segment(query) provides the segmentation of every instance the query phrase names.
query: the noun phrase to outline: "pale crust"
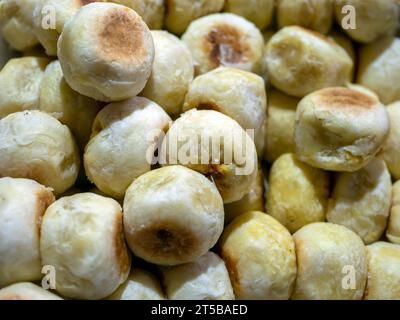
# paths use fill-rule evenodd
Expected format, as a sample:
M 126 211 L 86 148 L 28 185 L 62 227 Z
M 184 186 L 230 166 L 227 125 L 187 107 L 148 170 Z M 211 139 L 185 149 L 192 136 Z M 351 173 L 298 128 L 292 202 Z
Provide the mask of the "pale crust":
M 0 292 L 0 300 L 62 300 L 62 298 L 32 283 L 28 282 L 20 282 L 1 289 Z
M 71 187 L 75 182 L 78 175 L 79 165 L 79 153 L 73 137 L 69 129 L 53 117 L 43 112 L 37 111 L 24 111 L 11 114 L 0 120 L 0 176 L 8 176 L 18 178 L 27 178 L 35 180 L 44 185 L 53 189 L 57 196 Z
M 35 281 L 42 278 L 39 245 L 39 241 L 40 227 L 43 214 L 49 205 L 55 200 L 51 190 L 32 180 L 24 179 L 17 179 L 5 177 L 0 179 L 0 272 L 0 288 L 21 281 Z
M 346 171 L 351 172 L 361 169 L 378 153 L 386 139 L 389 132 L 389 116 L 384 106 L 372 96 L 359 91 L 345 88 L 327 88 L 315 92 L 302 99 L 297 108 L 295 131 L 295 144 L 296 154 L 300 160 L 318 168 L 334 171 Z
M 264 41 L 261 33 L 252 23 L 241 17 L 230 13 L 224 13 L 220 14 L 214 14 L 203 17 L 192 22 L 183 36 L 182 39 L 188 46 L 191 51 L 196 64 L 196 74 L 203 74 L 220 66 L 232 67 L 255 73 L 261 73 Z
M 367 275 L 367 264 L 366 251 L 363 242 L 355 233 L 344 227 L 338 225 L 327 223 L 314 223 L 304 227 L 295 233 L 293 237 L 296 245 L 296 250 L 298 270 L 296 284 L 292 299 L 312 300 L 360 300 L 363 296 Z M 355 289 L 343 287 L 343 282 L 347 272 L 345 268 L 348 268 L 354 272 L 355 278 Z
M 130 269 L 130 256 L 124 241 L 122 217 L 122 210 L 120 206 L 115 200 L 90 193 L 82 193 L 71 196 L 60 198 L 47 209 L 42 221 L 40 248 L 43 264 L 55 266 L 56 272 L 56 288 L 63 296 L 80 299 L 101 299 L 111 294 L 127 279 Z
M 212 252 L 208 252 L 194 261 L 189 263 L 173 267 L 167 267 L 161 268 L 163 278 L 163 282 L 169 300 L 234 300 L 235 298 L 227 269 L 224 262 L 219 256 Z
M 277 220 L 262 212 L 249 212 L 238 217 L 225 229 L 219 244 L 222 259 L 224 260 L 229 273 L 236 299 L 275 300 L 282 300 L 289 299 L 292 292 L 296 276 L 296 260 L 294 244 L 293 240 L 288 230 L 280 224 Z
M 222 199 L 213 183 L 199 173 L 181 166 L 168 166 L 148 172 L 136 179 L 127 190 L 124 201 L 124 225 L 126 238 L 129 246 L 136 256 L 140 257 L 149 262 L 161 265 L 176 265 L 193 261 L 214 246 L 222 232 L 224 223 L 224 215 Z
M 150 31 L 139 15 L 133 10 L 127 7 L 111 3 L 93 3 L 83 7 L 65 26 L 58 43 L 58 55 L 66 81 L 72 88 L 80 93 L 101 101 L 118 101 L 133 97 L 142 91 L 150 75 L 154 56 L 154 46 Z

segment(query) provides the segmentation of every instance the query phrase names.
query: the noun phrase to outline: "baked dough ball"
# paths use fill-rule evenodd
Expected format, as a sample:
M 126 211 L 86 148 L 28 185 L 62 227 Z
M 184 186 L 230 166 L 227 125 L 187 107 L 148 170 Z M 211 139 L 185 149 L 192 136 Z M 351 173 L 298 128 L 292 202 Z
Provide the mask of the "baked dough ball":
M 400 246 L 398 245 L 382 242 L 377 242 L 368 246 L 367 245 L 368 269 L 368 279 L 364 299 L 367 300 L 400 300 Z
M 393 184 L 392 192 L 392 196 L 390 216 L 388 226 L 386 233 L 386 236 L 390 242 L 397 244 L 400 244 L 400 183 L 398 180 L 397 182 Z
M 400 100 L 400 38 L 385 38 L 366 46 L 362 47 L 359 54 L 359 65 L 357 78 L 357 82 L 375 92 L 379 97 L 383 104 L 388 104 Z
M 36 5 L 41 3 L 44 0 L 2 0 L 0 3 L 0 27 L 3 38 L 9 43 L 12 48 L 21 51 L 23 51 L 34 46 L 38 43 L 37 39 L 33 32 L 33 12 Z
M 294 132 L 296 112 L 297 105 L 300 100 L 289 96 L 278 90 L 273 89 L 268 92 L 268 96 L 267 119 L 265 141 L 264 157 L 268 162 L 273 162 L 280 156 L 285 153 L 294 152 Z
M 273 164 L 270 170 L 268 193 L 267 194 L 267 212 L 281 223 L 292 233 L 308 224 L 325 220 L 325 213 L 329 195 L 329 176 L 327 172 L 309 166 L 301 162 L 295 158 L 294 154 L 288 153 L 279 157 Z
M 176 265 L 193 261 L 205 253 L 214 246 L 222 232 L 224 223 L 224 213 L 222 200 L 215 185 L 205 177 L 198 173 L 181 166 L 171 166 L 154 170 L 142 175 L 131 184 L 126 193 L 124 201 L 124 219 L 125 235 L 130 248 L 135 255 L 149 262 L 161 265 Z
M 252 22 L 261 30 L 265 29 L 267 27 L 272 23 L 274 10 L 274 0 L 226 0 L 225 2 L 224 11 L 236 14 L 242 16 Z
M 296 284 L 292 299 L 311 300 L 360 300 L 363 296 L 367 275 L 367 264 L 366 251 L 362 240 L 352 231 L 342 226 L 329 223 L 318 222 L 308 225 L 296 232 L 293 236 L 296 245 L 297 263 L 298 270 Z M 349 283 L 346 276 L 350 279 Z
M 14 52 L 11 49 L 0 34 L 0 71 L 8 61 L 15 56 Z
M 391 199 L 391 191 L 392 187 L 390 175 L 383 160 L 375 158 L 365 167 L 355 172 L 349 173 L 337 173 L 331 197 L 329 200 L 327 211 L 327 220 L 332 223 L 343 225 L 356 233 L 363 239 L 364 243 L 369 244 L 379 240 L 384 232 L 388 221 Z
M 16 178 L 29 178 L 53 189 L 56 195 L 63 193 L 73 185 L 78 175 L 79 165 L 79 155 L 77 146 L 69 129 L 53 117 L 43 112 L 37 111 L 24 111 L 11 114 L 0 120 L 0 177 L 8 176 Z
M 333 40 L 318 33 L 296 26 L 290 26 L 282 29 L 275 34 L 267 44 L 265 52 L 265 59 L 268 78 L 272 85 L 287 94 L 301 98 L 310 93 L 323 88 L 343 85 L 352 78 L 353 62 L 345 50 Z
M 244 213 L 251 211 L 265 211 L 264 202 L 264 176 L 263 171 L 259 163 L 257 176 L 252 185 L 249 193 L 248 193 L 241 199 L 235 202 L 229 203 L 224 205 L 225 215 L 225 224 L 229 223 L 238 216 Z
M 57 42 L 59 37 L 62 32 L 65 25 L 79 10 L 83 6 L 93 2 L 104 2 L 101 0 L 39 0 L 32 13 L 33 21 L 33 32 L 37 39 L 44 48 L 48 56 L 57 56 Z M 56 25 L 44 28 L 42 24 L 48 22 L 46 19 L 46 15 L 53 15 L 55 16 L 55 24 Z M 52 11 L 48 11 L 50 7 Z
M 125 101 L 110 104 L 100 111 L 94 122 L 92 136 L 85 150 L 84 159 L 85 171 L 90 181 L 94 182 L 97 188 L 106 194 L 118 199 L 123 198 L 126 190 L 133 181 L 142 174 L 151 170 L 152 157 L 158 145 L 157 142 L 165 135 L 163 130 L 167 128 L 171 120 L 161 107 L 145 98 L 136 97 Z
M 324 34 L 328 33 L 332 26 L 333 20 L 333 0 L 277 0 L 277 19 L 278 27 L 281 28 L 292 25 L 298 25 Z
M 49 62 L 47 58 L 25 57 L 23 58 L 16 58 L 9 60 L 0 73 L 0 119 L 12 113 L 25 110 L 39 109 L 39 100 L 40 88 L 46 66 Z
M 163 25 L 165 9 L 164 0 L 112 0 L 109 2 L 113 2 L 133 9 L 139 14 L 150 29 L 161 29 Z
M 348 34 L 353 40 L 364 43 L 370 43 L 386 35 L 394 35 L 397 28 L 399 9 L 398 4 L 396 4 L 396 0 L 335 0 L 335 12 L 337 21 L 340 26 L 342 26 L 344 32 Z M 351 5 L 354 9 L 356 26 L 355 28 L 343 28 L 343 23 L 348 22 L 346 17 L 349 13 L 347 10 L 342 14 L 342 8 L 347 5 Z
M 258 164 L 256 149 L 254 143 L 249 134 L 244 131 L 236 121 L 221 113 L 211 110 L 198 110 L 194 109 L 185 113 L 172 124 L 162 144 L 160 162 L 167 165 L 180 164 L 199 172 L 211 178 L 215 183 L 223 199 L 225 204 L 240 200 L 250 191 L 257 174 Z
M 111 3 L 92 3 L 81 8 L 75 16 L 67 22 L 59 39 L 58 46 L 58 55 L 66 81 L 75 91 L 98 100 L 109 102 L 123 100 L 135 96 L 142 91 L 150 75 L 154 56 L 154 45 L 150 31 L 139 15 L 133 10 L 127 7 Z
M 48 113 L 55 117 L 62 123 L 68 126 L 76 138 L 79 147 L 82 151 L 89 140 L 93 122 L 99 110 L 99 104 L 94 100 L 88 97 L 82 95 L 75 91 L 68 85 L 63 76 L 62 70 L 59 61 L 57 60 L 50 63 L 46 68 L 40 88 L 40 110 Z
M 109 300 L 164 300 L 165 297 L 158 280 L 155 276 L 148 272 L 144 270 L 136 268 L 133 268 L 128 278 L 112 295 L 107 298 Z
M 141 95 L 157 103 L 164 108 L 168 114 L 175 115 L 181 114 L 182 105 L 190 83 L 194 77 L 194 63 L 190 52 L 186 45 L 179 39 L 173 35 L 165 31 L 152 31 L 155 48 L 155 56 L 151 75 Z
M 234 300 L 235 298 L 227 269 L 224 262 L 219 256 L 212 252 L 208 252 L 194 261 L 190 263 L 172 267 L 165 267 L 161 269 L 163 276 L 163 282 L 169 300 Z
M 369 89 L 361 85 L 352 83 L 347 83 L 346 86 L 349 90 L 350 89 L 361 92 L 361 93 L 366 94 L 377 100 L 379 100 L 379 96 L 376 93 Z
M 62 298 L 50 292 L 35 284 L 28 282 L 21 282 L 9 286 L 4 288 L 0 290 L 0 300 L 62 300 Z
M 42 221 L 40 247 L 43 265 L 53 265 L 56 272 L 56 290 L 65 297 L 80 299 L 101 299 L 111 294 L 127 279 L 130 269 L 130 256 L 126 247 L 123 234 L 122 210 L 120 205 L 115 200 L 90 193 L 83 193 L 59 199 L 50 206 L 46 211 Z
M 236 218 L 225 230 L 220 241 L 221 255 L 227 267 L 230 277 L 236 298 L 242 300 L 280 300 L 289 299 L 293 288 L 296 276 L 296 259 L 293 239 L 287 229 L 282 226 L 278 221 L 264 213 L 258 212 L 248 212 Z
M 55 200 L 51 190 L 41 185 L 34 181 L 26 179 L 17 179 L 5 177 L 0 179 L 0 284 L 1 287 L 20 281 L 33 281 L 41 279 L 41 265 L 39 247 L 39 233 L 42 216 L 49 205 Z
M 297 108 L 295 130 L 295 144 L 296 154 L 301 161 L 318 168 L 334 171 L 356 171 L 365 166 L 378 153 L 385 141 L 389 132 L 389 116 L 384 106 L 377 100 L 371 96 L 358 91 L 346 88 L 326 88 L 313 93 L 302 99 Z
M 235 120 L 245 129 L 250 129 L 254 130 L 254 138 L 258 154 L 261 156 L 264 148 L 264 139 L 266 127 L 266 111 L 267 99 L 264 80 L 259 76 L 249 72 L 232 68 L 220 67 L 203 75 L 196 77 L 190 85 L 189 90 L 186 96 L 183 108 L 184 112 L 194 108 L 203 109 L 211 109 L 225 114 Z
M 381 156 L 385 161 L 391 174 L 394 179 L 400 179 L 400 100 L 386 107 L 388 112 L 390 120 L 390 130 L 389 135 L 380 153 Z
M 256 28 L 254 24 L 241 17 L 234 14 L 226 13 L 214 14 L 193 21 L 183 36 L 182 39 L 188 46 L 195 61 L 197 74 L 203 74 L 220 66 L 232 67 L 255 73 L 261 73 L 264 42 L 261 32 Z
M 213 13 L 216 13 L 222 10 L 224 5 L 224 0 L 165 0 L 166 5 L 165 28 L 169 31 L 178 35 L 184 33 L 187 28 L 192 21 L 203 16 L 206 16 Z

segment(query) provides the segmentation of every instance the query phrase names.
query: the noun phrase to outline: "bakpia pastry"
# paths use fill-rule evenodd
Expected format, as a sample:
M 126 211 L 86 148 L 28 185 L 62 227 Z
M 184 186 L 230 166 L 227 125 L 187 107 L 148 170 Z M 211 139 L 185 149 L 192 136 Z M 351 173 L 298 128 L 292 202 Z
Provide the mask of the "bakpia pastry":
M 162 267 L 161 270 L 163 278 L 163 282 L 169 300 L 234 300 L 235 298 L 227 269 L 223 260 L 216 254 L 212 252 L 208 252 L 194 261 L 186 264 L 170 267 Z
M 48 207 L 43 218 L 41 229 L 40 249 L 43 265 L 50 265 L 54 267 L 56 272 L 56 290 L 65 297 L 80 299 L 99 299 L 104 298 L 113 293 L 127 278 L 129 274 L 131 261 L 124 239 L 123 232 L 122 211 L 121 207 L 115 200 L 90 193 L 82 193 L 71 196 L 61 198 Z
M 233 68 L 220 67 L 197 77 L 193 81 L 190 85 L 183 107 L 184 112 L 194 108 L 201 109 L 211 109 L 225 114 L 235 120 L 245 129 L 250 129 L 254 130 L 254 139 L 258 153 L 261 157 L 264 146 L 264 139 L 266 127 L 266 112 L 267 98 L 264 80 L 259 76 L 249 72 Z
M 85 171 L 90 181 L 94 182 L 98 189 L 108 195 L 118 199 L 123 198 L 126 190 L 137 177 L 151 169 L 152 157 L 162 139 L 171 119 L 162 108 L 153 102 L 143 97 L 136 97 L 131 99 L 110 104 L 101 110 L 94 121 L 91 138 L 85 149 L 84 158 Z
M 158 279 L 154 275 L 147 271 L 139 268 L 133 267 L 130 274 L 128 278 L 112 295 L 107 298 L 109 300 L 164 300 L 165 297 Z
M 30 178 L 44 185 L 53 189 L 56 195 L 62 194 L 74 184 L 78 175 L 80 159 L 78 149 L 70 130 L 53 117 L 41 111 L 33 110 L 35 111 L 24 111 L 11 114 L 0 120 L 0 177 L 8 176 L 16 178 Z
M 289 299 L 292 292 L 296 276 L 296 260 L 294 242 L 288 230 L 284 227 L 275 219 L 262 212 L 250 212 L 239 216 L 225 229 L 219 244 L 222 259 L 224 260 L 228 270 L 236 298 L 242 300 L 282 300 Z
M 310 300 L 361 300 L 363 296 L 367 275 L 367 265 L 366 250 L 362 241 L 354 232 L 342 226 L 323 222 L 308 225 L 302 228 L 293 235 L 296 246 L 297 263 L 298 269 L 296 284 L 292 299 Z M 345 275 L 348 275 L 350 280 L 348 283 Z
M 51 190 L 32 180 L 26 179 L 17 179 L 5 177 L 0 179 L 0 272 L 0 288 L 10 284 L 22 281 L 35 281 L 42 278 L 39 242 L 40 228 L 41 220 L 44 213 L 48 206 L 55 200 Z
M 181 112 L 184 99 L 190 84 L 194 77 L 194 62 L 191 53 L 185 44 L 177 37 L 165 31 L 157 30 L 151 32 L 155 47 L 155 56 L 151 75 L 141 95 L 157 103 L 164 108 L 169 115 L 177 115 Z
M 236 121 L 221 113 L 213 110 L 201 110 L 193 109 L 183 114 L 174 122 L 168 131 L 161 147 L 160 162 L 164 165 L 180 164 L 199 172 L 211 178 L 215 183 L 223 199 L 225 204 L 237 201 L 249 192 L 257 175 L 258 164 L 256 148 L 251 137 Z
M 385 141 L 389 132 L 389 116 L 384 106 L 374 97 L 355 90 L 344 88 L 327 88 L 315 92 L 302 99 L 297 107 L 295 130 L 295 146 L 296 154 L 300 160 L 312 166 L 326 170 L 352 172 L 362 168 L 379 152 Z
M 165 28 L 169 31 L 175 34 L 180 35 L 185 32 L 185 31 L 192 21 L 204 16 L 221 11 L 224 5 L 225 0 L 165 0 L 166 7 L 165 24 Z
M 332 193 L 328 203 L 327 214 L 327 220 L 332 223 L 343 225 L 356 233 L 363 239 L 364 243 L 369 244 L 379 240 L 383 234 L 386 228 L 390 209 L 392 184 L 389 172 L 384 161 L 375 157 L 367 166 L 355 172 L 349 173 L 350 172 L 337 173 L 336 175 Z
M 182 39 L 187 45 L 191 51 L 196 65 L 196 74 L 203 74 L 220 66 L 232 67 L 255 73 L 261 73 L 264 42 L 263 37 L 261 33 L 254 24 L 237 15 L 229 13 L 222 13 L 220 14 L 214 14 L 200 18 L 192 22 L 183 36 Z
M 110 3 L 96 3 L 83 6 L 74 17 L 66 23 L 58 42 L 58 55 L 65 79 L 72 89 L 82 94 L 98 100 L 107 102 L 124 100 L 137 95 L 144 87 L 150 75 L 154 56 L 154 45 L 150 31 L 139 15 L 132 9 L 121 5 Z
M 301 98 L 310 93 L 323 88 L 335 86 L 341 86 L 352 79 L 353 62 L 350 57 L 344 49 L 331 39 L 313 31 L 296 26 L 290 26 L 282 29 L 275 34 L 268 43 L 265 52 L 265 59 L 268 78 L 272 85 L 278 89 L 289 95 Z
M 25 110 L 30 110 L 39 109 L 40 88 L 46 67 L 49 62 L 49 60 L 45 58 L 31 57 L 24 57 L 22 58 L 16 58 L 9 60 L 2 70 L 0 72 L 0 87 L 2 88 L 0 92 L 0 119 L 12 113 Z
M 281 223 L 292 233 L 306 225 L 315 222 L 320 222 L 325 220 L 325 213 L 327 206 L 329 194 L 329 177 L 328 173 L 322 170 L 311 167 L 295 158 L 294 154 L 288 153 L 279 157 L 273 164 L 270 170 L 269 181 L 267 196 L 267 212 Z
M 191 262 L 207 252 L 216 243 L 222 232 L 224 223 L 224 212 L 222 199 L 215 185 L 203 175 L 182 166 L 168 166 L 145 173 L 135 180 L 127 190 L 124 201 L 124 227 L 127 243 L 135 255 L 154 264 L 170 266 Z

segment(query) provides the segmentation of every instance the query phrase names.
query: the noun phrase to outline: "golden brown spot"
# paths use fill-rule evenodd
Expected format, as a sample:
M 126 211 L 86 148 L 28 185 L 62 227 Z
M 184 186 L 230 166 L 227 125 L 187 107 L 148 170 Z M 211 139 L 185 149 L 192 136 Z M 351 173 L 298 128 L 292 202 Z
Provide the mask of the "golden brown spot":
M 133 14 L 129 8 L 115 8 L 106 15 L 99 24 L 102 28 L 99 34 L 100 38 L 101 49 L 105 59 L 114 60 L 130 60 L 133 58 L 139 59 L 147 54 L 146 49 L 143 45 L 143 38 L 144 26 L 140 19 Z
M 345 88 L 330 88 L 322 90 L 318 93 L 318 99 L 323 103 L 328 105 L 332 107 L 345 108 L 363 108 L 368 109 L 374 107 L 377 103 L 376 99 L 360 92 L 351 89 Z
M 221 256 L 224 261 L 228 271 L 232 286 L 234 290 L 234 292 L 236 296 L 240 295 L 240 278 L 238 268 L 238 263 L 236 259 L 234 259 L 230 253 L 226 251 L 222 250 L 222 252 Z
M 241 61 L 243 57 L 245 52 L 249 50 L 249 48 L 244 46 L 244 45 L 241 41 L 241 34 L 234 26 L 222 24 L 212 28 L 205 40 L 205 51 L 209 53 L 209 58 L 216 66 L 220 65 L 224 65 L 224 63 L 237 63 Z
M 122 216 L 122 212 L 119 212 L 117 218 L 115 222 L 115 232 L 114 237 L 115 245 L 114 243 L 117 261 L 119 268 L 121 274 L 125 274 L 130 271 L 131 262 L 130 255 L 127 248 L 124 237 L 123 229 Z
M 38 235 L 38 239 L 39 239 L 41 226 L 42 218 L 46 210 L 55 200 L 55 198 L 53 194 L 50 190 L 46 189 L 42 186 L 39 191 L 37 193 L 37 200 L 35 214 L 35 219 L 37 226 L 36 231 Z

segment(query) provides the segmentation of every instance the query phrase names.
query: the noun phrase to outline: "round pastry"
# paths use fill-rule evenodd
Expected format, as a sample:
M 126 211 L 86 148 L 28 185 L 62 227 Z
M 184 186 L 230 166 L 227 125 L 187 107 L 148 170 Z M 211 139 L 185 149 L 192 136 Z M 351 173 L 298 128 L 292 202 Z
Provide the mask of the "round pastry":
M 333 0 L 295 0 L 297 1 L 289 0 L 277 0 L 277 19 L 278 27 L 281 28 L 292 25 L 298 25 L 324 34 L 328 33 L 332 26 L 333 20 Z
M 254 181 L 249 193 L 248 193 L 241 199 L 235 202 L 229 203 L 224 205 L 225 215 L 225 224 L 227 224 L 234 220 L 237 216 L 250 211 L 259 211 L 263 212 L 265 210 L 264 203 L 264 177 L 262 168 L 259 163 L 257 176 Z
M 266 63 L 267 75 L 269 80 L 273 86 L 287 94 L 301 98 L 310 93 L 323 88 L 343 85 L 352 78 L 353 62 L 345 50 L 331 39 L 313 31 L 296 26 L 290 26 L 282 29 L 275 34 L 267 44 L 264 58 Z
M 353 40 L 364 43 L 370 43 L 386 35 L 394 35 L 396 31 L 398 22 L 399 7 L 395 0 L 335 0 L 334 4 L 336 17 L 338 23 L 342 28 Z M 345 6 L 352 6 L 352 10 L 347 9 Z M 356 23 L 352 27 L 352 22 Z M 354 17 L 354 21 L 352 19 L 352 14 Z
M 25 110 L 39 109 L 39 102 L 40 88 L 46 66 L 49 62 L 47 58 L 25 57 L 23 58 L 16 58 L 9 60 L 2 70 L 0 72 L 0 87 L 2 88 L 0 91 L 0 119 L 12 113 Z
M 0 179 L 0 277 L 0 288 L 16 282 L 25 281 L 34 281 L 38 280 L 42 277 L 39 244 L 39 233 L 42 216 L 49 205 L 55 200 L 51 190 L 34 181 L 26 179 L 17 179 L 5 177 Z
M 62 298 L 39 286 L 29 282 L 21 282 L 9 286 L 4 288 L 0 290 L 0 300 L 62 300 Z
M 234 300 L 235 298 L 227 269 L 224 262 L 219 256 L 212 252 L 208 252 L 194 261 L 190 263 L 172 267 L 165 267 L 161 268 L 164 286 L 169 300 Z
M 267 27 L 272 23 L 274 10 L 274 0 L 226 0 L 225 2 L 224 11 L 236 14 L 242 16 L 252 22 L 261 30 L 265 29 Z
M 392 38 L 388 37 L 361 48 L 359 54 L 359 65 L 357 77 L 357 82 L 375 92 L 384 104 L 389 104 L 394 102 L 400 100 L 400 38 Z
M 296 111 L 299 99 L 291 97 L 277 90 L 273 89 L 268 92 L 268 98 L 267 117 L 266 130 L 264 154 L 264 158 L 268 161 L 272 163 L 280 156 L 285 153 L 289 153 L 294 152 L 294 132 Z
M 261 33 L 254 24 L 241 17 L 234 14 L 226 13 L 214 14 L 200 18 L 192 22 L 182 38 L 189 48 L 195 61 L 197 74 L 203 74 L 220 66 L 232 67 L 255 73 L 261 73 L 262 65 L 262 59 L 264 43 L 263 38 Z
M 164 0 L 110 0 L 112 2 L 126 6 L 131 8 L 135 10 L 139 14 L 150 29 L 161 29 L 163 25 L 165 9 Z
M 267 212 L 285 226 L 292 234 L 306 225 L 315 222 L 320 222 L 325 220 L 325 213 L 329 195 L 329 176 L 327 172 L 309 166 L 301 162 L 295 158 L 294 154 L 287 153 L 279 157 L 273 164 L 270 170 L 269 185 L 267 195 Z
M 133 181 L 142 174 L 150 170 L 152 163 L 152 157 L 162 137 L 171 120 L 162 108 L 148 99 L 140 97 L 136 97 L 131 99 L 110 104 L 101 110 L 94 121 L 91 139 L 86 147 L 84 155 L 84 164 L 86 173 L 90 181 L 94 182 L 97 188 L 106 194 L 118 199 L 123 198 L 126 190 Z
M 109 300 L 164 300 L 165 297 L 160 284 L 158 280 L 155 276 L 148 272 L 144 270 L 136 268 L 133 268 L 128 278 L 112 295 L 107 298 Z
M 328 203 L 327 214 L 327 219 L 329 222 L 342 225 L 355 232 L 363 239 L 364 243 L 369 244 L 379 240 L 385 231 L 389 215 L 391 199 L 391 193 L 392 185 L 390 175 L 383 160 L 375 158 L 365 167 L 355 172 L 349 173 L 339 173 L 336 175 L 332 193 Z
M 260 212 L 248 212 L 238 217 L 225 229 L 220 242 L 221 256 L 224 260 L 229 273 L 236 299 L 245 300 L 278 300 L 289 299 L 293 288 L 296 276 L 296 259 L 293 239 L 287 229 L 282 226 L 278 221 L 264 213 Z
M 311 300 L 360 300 L 363 296 L 365 286 L 367 277 L 367 264 L 366 251 L 362 240 L 352 231 L 342 226 L 329 223 L 320 222 L 307 225 L 293 235 L 296 246 L 297 262 L 298 270 L 296 284 L 292 299 Z
M 65 297 L 80 299 L 101 299 L 111 294 L 127 279 L 130 269 L 130 256 L 126 247 L 123 234 L 122 210 L 120 206 L 115 200 L 90 193 L 83 193 L 59 199 L 47 209 L 43 218 L 41 230 L 40 248 L 43 264 L 54 266 L 56 273 L 56 290 Z
M 73 90 L 70 87 L 64 79 L 61 67 L 59 61 L 55 60 L 46 67 L 40 89 L 40 110 L 50 114 L 56 118 L 62 123 L 69 127 L 76 138 L 79 147 L 82 151 L 89 140 L 93 122 L 99 110 L 99 104 L 94 100 L 88 97 L 84 96 Z
M 41 3 L 43 0 L 2 0 L 0 3 L 0 30 L 3 37 L 13 49 L 23 51 L 32 47 L 39 43 L 32 30 L 33 26 L 33 16 L 32 14 L 36 5 Z
M 398 180 L 397 182 L 393 184 L 392 193 L 392 198 L 390 216 L 388 226 L 386 233 L 386 236 L 390 242 L 397 244 L 400 244 L 400 183 Z
M 149 262 L 160 265 L 176 265 L 193 261 L 205 253 L 214 246 L 222 232 L 224 223 L 224 213 L 222 200 L 215 185 L 201 174 L 181 166 L 168 166 L 145 173 L 135 180 L 127 190 L 124 201 L 124 217 L 125 235 L 129 246 L 135 255 Z
M 377 242 L 368 246 L 367 245 L 368 269 L 368 279 L 364 299 L 367 300 L 400 300 L 400 246 L 398 245 L 382 242 Z
M 211 110 L 198 110 L 194 109 L 185 113 L 178 119 L 171 126 L 162 144 L 160 162 L 167 165 L 180 164 L 199 172 L 211 178 L 215 183 L 225 203 L 235 202 L 239 200 L 250 191 L 257 174 L 258 163 L 255 145 L 250 135 L 240 127 L 238 123 L 224 114 Z
M 374 97 L 355 90 L 344 88 L 327 88 L 315 92 L 302 99 L 297 108 L 295 130 L 295 146 L 296 154 L 301 161 L 318 168 L 334 171 L 347 171 L 352 172 L 358 170 L 367 165 L 370 160 L 380 151 L 388 135 L 390 126 L 388 113 L 383 105 Z
M 58 42 L 58 55 L 65 79 L 72 89 L 84 95 L 106 102 L 123 100 L 137 95 L 144 87 L 150 75 L 154 56 L 154 45 L 150 31 L 139 15 L 133 10 L 127 7 L 111 3 L 92 3 L 81 8 L 73 18 L 66 23 Z
M 166 5 L 165 28 L 169 31 L 175 34 L 180 35 L 185 32 L 190 23 L 197 18 L 221 11 L 224 5 L 225 0 L 165 0 Z
M 361 92 L 362 93 L 368 95 L 377 100 L 379 100 L 379 98 L 377 94 L 371 90 L 361 85 L 352 83 L 347 83 L 346 86 L 349 90 L 350 89 Z
M 62 194 L 74 184 L 78 175 L 79 167 L 79 155 L 77 146 L 69 129 L 53 117 L 43 112 L 37 111 L 24 111 L 11 114 L 0 120 L 0 176 L 8 176 L 16 178 L 30 178 L 44 185 L 53 189 L 56 195 Z
M 211 109 L 223 113 L 235 120 L 245 129 L 250 129 L 254 130 L 254 135 L 257 152 L 261 157 L 264 146 L 264 139 L 266 127 L 266 111 L 267 99 L 264 80 L 259 76 L 249 72 L 232 68 L 220 67 L 203 75 L 196 77 L 190 85 L 189 90 L 186 96 L 183 108 L 184 112 L 194 108 L 201 109 Z
M 189 85 L 194 76 L 194 66 L 191 54 L 187 47 L 180 39 L 165 31 L 152 31 L 155 48 L 155 56 L 151 75 L 141 95 L 157 103 L 164 108 L 169 115 L 178 115 L 181 111 L 185 96 L 188 90 Z

